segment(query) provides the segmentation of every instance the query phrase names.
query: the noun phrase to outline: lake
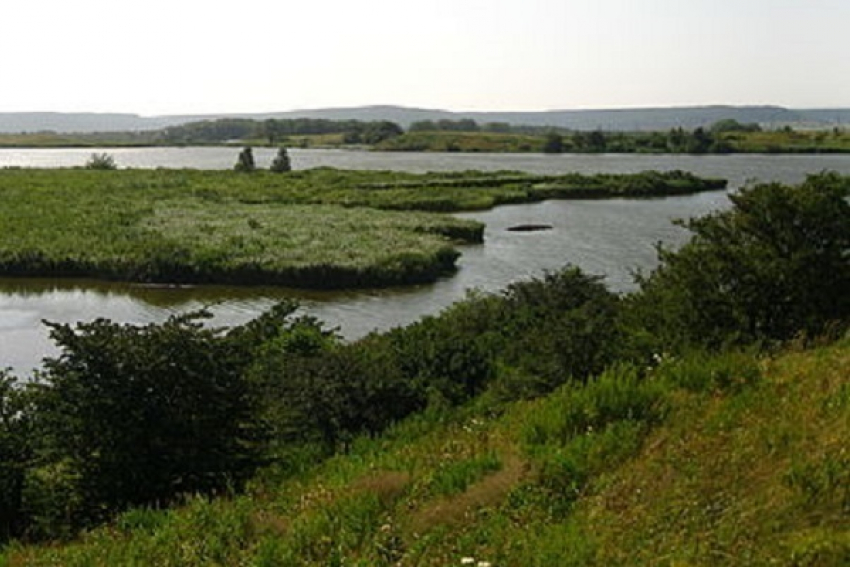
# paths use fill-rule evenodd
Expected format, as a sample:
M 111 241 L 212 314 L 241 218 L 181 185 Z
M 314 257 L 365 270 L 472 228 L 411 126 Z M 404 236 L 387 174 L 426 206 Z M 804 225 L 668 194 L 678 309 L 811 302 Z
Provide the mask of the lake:
M 697 216 L 729 205 L 724 191 L 687 196 L 645 200 L 557 201 L 499 207 L 490 211 L 459 214 L 487 223 L 484 245 L 463 247 L 457 273 L 432 284 L 405 288 L 322 293 L 270 288 L 203 286 L 177 289 L 86 281 L 0 279 L 0 368 L 10 366 L 18 374 L 26 374 L 46 356 L 56 354 L 42 321 L 72 322 L 100 317 L 131 323 L 158 322 L 175 313 L 207 307 L 215 314 L 215 324 L 230 325 L 246 322 L 282 298 L 298 298 L 304 310 L 337 327 L 347 338 L 356 338 L 372 331 L 409 323 L 426 314 L 435 313 L 464 296 L 472 288 L 495 291 L 516 280 L 537 275 L 573 263 L 590 273 L 604 275 L 611 288 L 623 292 L 633 288 L 632 271 L 655 266 L 655 243 L 662 242 L 674 246 L 688 238 L 685 230 L 671 224 L 671 219 Z M 445 170 L 519 170 L 537 173 L 624 173 L 651 170 L 683 169 L 700 175 L 727 178 L 733 191 L 751 179 L 797 183 L 808 174 L 830 169 L 850 175 L 850 155 L 803 156 L 757 155 L 705 156 L 470 154 L 383 153 L 342 150 L 290 150 L 290 154 L 295 169 L 325 166 L 350 169 L 389 169 L 421 172 Z M 234 165 L 239 148 L 136 148 L 132 149 L 68 149 L 0 150 L 0 167 L 66 167 L 83 165 L 92 152 L 110 152 L 120 167 L 226 169 Z M 526 223 L 551 224 L 551 231 L 524 233 L 506 231 L 509 226 Z M 269 149 L 254 149 L 258 166 L 267 166 L 275 152 Z

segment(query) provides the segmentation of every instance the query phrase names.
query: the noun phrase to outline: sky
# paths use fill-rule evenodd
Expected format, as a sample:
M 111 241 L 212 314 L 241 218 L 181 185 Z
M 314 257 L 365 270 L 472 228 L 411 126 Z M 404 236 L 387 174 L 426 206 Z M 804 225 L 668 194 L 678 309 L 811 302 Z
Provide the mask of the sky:
M 773 104 L 797 108 L 850 107 L 850 0 L 275 0 L 242 0 L 235 2 L 188 0 L 25 0 L 0 4 L 0 112 L 37 111 L 88 112 L 128 112 L 146 115 L 284 111 L 298 109 L 385 104 L 456 110 L 539 110 L 739 104 Z

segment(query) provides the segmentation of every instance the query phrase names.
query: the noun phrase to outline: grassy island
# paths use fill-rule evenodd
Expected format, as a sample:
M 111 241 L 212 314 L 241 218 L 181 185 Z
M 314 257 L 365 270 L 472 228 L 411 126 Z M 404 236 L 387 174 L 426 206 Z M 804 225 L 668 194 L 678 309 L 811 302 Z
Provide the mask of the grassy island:
M 394 285 L 431 281 L 451 271 L 459 254 L 454 245 L 483 242 L 483 225 L 440 213 L 489 208 L 499 204 L 532 202 L 552 198 L 637 197 L 670 195 L 723 188 L 725 181 L 700 179 L 682 172 L 584 176 L 580 175 L 538 176 L 514 172 L 415 174 L 393 172 L 345 171 L 322 168 L 285 174 L 182 170 L 132 170 L 96 171 L 81 169 L 41 170 L 16 169 L 0 170 L 0 276 L 90 277 L 143 282 L 265 284 L 312 288 L 341 288 Z

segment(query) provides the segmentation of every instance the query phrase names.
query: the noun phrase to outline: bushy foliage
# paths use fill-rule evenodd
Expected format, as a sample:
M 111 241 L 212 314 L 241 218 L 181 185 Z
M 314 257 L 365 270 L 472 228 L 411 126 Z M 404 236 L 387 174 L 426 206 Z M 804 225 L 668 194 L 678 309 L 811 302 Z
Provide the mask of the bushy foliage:
M 575 267 L 569 267 L 558 272 L 548 273 L 544 277 L 510 285 L 504 293 L 507 317 L 501 323 L 508 332 L 501 350 L 501 360 L 520 371 L 503 380 L 502 385 L 514 393 L 510 395 L 538 395 L 570 380 L 583 380 L 599 372 L 619 357 L 621 333 L 618 320 L 619 298 L 603 286 L 601 278 L 585 274 Z
M 113 156 L 107 153 L 93 153 L 85 164 L 85 168 L 91 170 L 117 170 L 117 165 Z
M 391 424 L 429 406 L 448 407 L 461 405 L 496 384 L 501 400 L 539 395 L 571 379 L 582 379 L 600 370 L 615 357 L 616 309 L 618 300 L 596 278 L 584 275 L 575 267 L 560 272 L 511 286 L 504 294 L 474 296 L 440 315 L 427 317 L 411 326 L 373 335 L 353 344 L 341 344 L 315 320 L 301 319 L 257 352 L 249 373 L 251 382 L 259 388 L 266 403 L 264 413 L 277 448 L 299 441 L 312 440 L 332 451 L 359 434 L 380 432 Z
M 237 162 L 234 167 L 235 172 L 249 173 L 256 170 L 256 166 L 253 154 L 253 151 L 251 147 L 246 147 L 238 154 Z
M 0 369 L 0 542 L 20 533 L 23 527 L 22 514 L 22 492 L 26 468 L 32 457 L 32 436 L 29 430 L 29 420 L 25 412 L 25 403 L 22 393 L 11 376 Z
M 564 152 L 564 143 L 563 136 L 557 132 L 551 132 L 546 135 L 543 145 L 543 153 L 556 154 Z
M 284 173 L 292 170 L 290 158 L 286 148 L 281 147 L 272 162 L 269 170 L 276 173 Z
M 187 493 L 210 493 L 240 486 L 261 462 L 263 433 L 257 418 L 257 400 L 242 373 L 256 342 L 263 334 L 249 328 L 230 337 L 222 331 L 201 326 L 203 312 L 173 317 L 164 323 L 143 326 L 119 325 L 103 319 L 75 326 L 50 323 L 52 337 L 63 351 L 59 357 L 46 360 L 44 371 L 30 393 L 31 414 L 38 437 L 37 453 L 27 473 L 24 495 L 32 535 L 50 535 L 103 519 L 130 505 L 165 505 Z
M 252 371 L 252 378 L 260 384 L 266 401 L 266 417 L 274 434 L 273 442 L 276 449 L 307 442 L 317 443 L 327 451 L 337 450 L 359 434 L 377 433 L 394 421 L 422 408 L 421 398 L 399 370 L 395 360 L 379 350 L 359 345 L 346 346 L 338 345 L 310 353 L 288 352 L 284 349 L 267 353 Z
M 760 132 L 762 127 L 757 123 L 742 123 L 734 119 L 724 119 L 716 122 L 711 125 L 710 130 L 713 133 L 740 132 Z
M 814 335 L 827 331 L 831 324 L 846 325 L 850 316 L 850 203 L 850 180 L 834 174 L 820 174 L 797 186 L 771 184 L 752 186 L 731 197 L 733 208 L 684 223 L 694 234 L 690 242 L 677 251 L 660 249 L 660 268 L 641 282 L 641 291 L 631 301 L 632 312 L 660 343 L 661 348 L 673 348 L 687 343 L 717 347 L 723 344 L 789 340 L 799 333 Z

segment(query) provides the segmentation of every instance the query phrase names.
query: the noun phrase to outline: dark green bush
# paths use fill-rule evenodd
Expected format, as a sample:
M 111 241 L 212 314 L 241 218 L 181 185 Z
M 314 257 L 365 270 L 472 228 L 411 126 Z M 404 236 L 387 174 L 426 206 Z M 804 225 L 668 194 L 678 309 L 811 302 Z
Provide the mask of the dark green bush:
M 85 169 L 96 170 L 113 170 L 117 169 L 117 165 L 114 159 L 114 157 L 107 153 L 93 153 L 85 165 Z
M 250 379 L 261 390 L 264 403 L 264 417 L 272 433 L 274 447 L 279 451 L 294 443 L 317 442 L 333 451 L 359 434 L 380 432 L 392 423 L 424 407 L 424 395 L 414 382 L 403 374 L 393 354 L 382 344 L 363 342 L 350 345 L 341 345 L 320 336 L 315 329 L 297 327 L 278 341 L 271 341 L 257 358 L 250 372 Z
M 238 154 L 237 161 L 234 167 L 234 171 L 245 173 L 255 172 L 256 168 L 252 147 L 246 147 Z
M 14 379 L 4 371 L 0 370 L 0 543 L 6 541 L 9 537 L 20 534 L 24 526 L 22 514 L 22 490 L 27 466 L 32 457 L 31 436 L 28 416 L 25 412 L 25 402 L 22 393 Z
M 48 360 L 32 395 L 34 423 L 39 437 L 38 457 L 28 477 L 28 504 L 34 525 L 45 524 L 43 532 L 55 532 L 60 517 L 74 527 L 99 520 L 131 505 L 163 505 L 187 493 L 209 493 L 236 487 L 249 478 L 261 461 L 261 431 L 256 419 L 255 396 L 241 374 L 250 357 L 220 330 L 204 328 L 199 320 L 204 314 L 197 313 L 173 317 L 161 325 L 132 326 L 101 320 L 75 326 L 50 324 L 52 337 L 63 351 L 59 357 Z M 60 498 L 49 497 L 58 491 Z
M 530 377 L 533 383 L 502 383 L 519 394 L 524 388 L 526 395 L 540 395 L 572 379 L 582 380 L 601 371 L 618 357 L 621 341 L 618 319 L 619 298 L 604 287 L 600 278 L 583 274 L 578 268 L 569 267 L 559 272 L 546 274 L 543 278 L 510 285 L 504 294 L 505 306 L 502 324 L 504 343 L 501 347 L 500 357 L 503 363 L 521 370 L 510 377 Z
M 788 340 L 801 333 L 813 336 L 827 331 L 831 325 L 845 326 L 850 318 L 850 221 L 850 179 L 833 174 L 820 174 L 797 186 L 770 184 L 750 187 L 731 197 L 733 208 L 684 223 L 694 234 L 690 242 L 677 251 L 660 249 L 661 266 L 650 276 L 641 280 L 641 291 L 629 301 L 629 314 L 636 333 L 644 332 L 655 340 L 657 349 L 674 349 L 689 345 L 717 348 L 725 345 Z

